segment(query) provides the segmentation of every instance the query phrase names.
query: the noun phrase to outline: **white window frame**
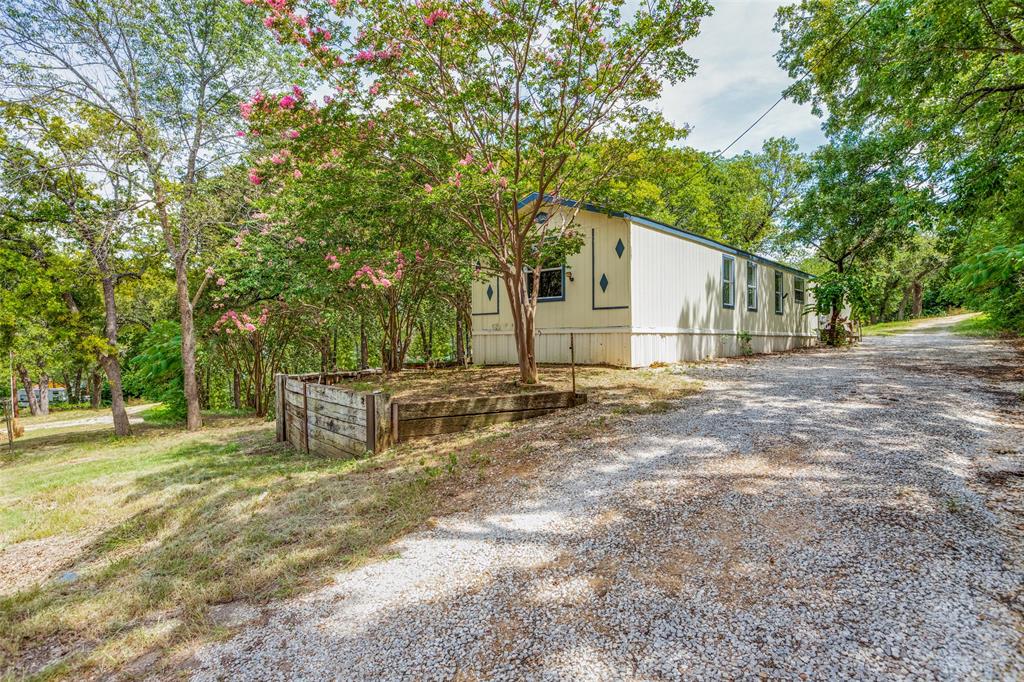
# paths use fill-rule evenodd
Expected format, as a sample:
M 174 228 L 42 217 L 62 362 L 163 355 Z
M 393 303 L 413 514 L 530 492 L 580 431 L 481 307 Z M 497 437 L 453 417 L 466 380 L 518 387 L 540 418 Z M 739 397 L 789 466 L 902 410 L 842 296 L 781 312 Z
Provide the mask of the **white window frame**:
M 746 263 L 746 304 L 747 310 L 756 312 L 758 309 L 758 268 L 757 263 L 748 260 Z
M 735 309 L 736 289 L 736 261 L 735 257 L 729 255 L 723 254 L 721 275 L 722 281 L 722 308 Z M 729 263 L 730 277 L 726 277 L 726 263 Z M 726 295 L 727 291 L 729 295 L 727 300 Z
M 553 271 L 560 271 L 561 275 L 561 294 L 557 296 L 542 297 L 538 296 L 537 301 L 542 302 L 564 301 L 566 297 L 566 280 L 565 265 L 558 265 L 560 266 L 542 267 L 540 270 L 542 277 L 544 272 Z M 527 265 L 523 270 L 529 277 L 527 281 L 527 294 L 531 295 L 530 286 L 532 279 L 532 275 L 533 269 Z
M 805 304 L 806 300 L 805 292 L 806 288 L 806 278 L 797 276 L 794 279 L 794 302 L 801 305 Z
M 780 270 L 774 270 L 774 298 L 775 314 L 780 315 L 784 314 L 784 302 L 785 298 L 784 285 L 784 272 Z

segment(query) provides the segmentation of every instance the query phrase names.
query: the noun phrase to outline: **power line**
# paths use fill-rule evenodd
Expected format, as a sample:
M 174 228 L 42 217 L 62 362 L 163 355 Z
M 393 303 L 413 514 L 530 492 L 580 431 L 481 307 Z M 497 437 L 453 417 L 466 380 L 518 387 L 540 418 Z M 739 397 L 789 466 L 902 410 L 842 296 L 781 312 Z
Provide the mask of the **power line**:
M 726 146 L 720 150 L 693 173 L 684 180 L 682 188 L 686 187 L 690 181 L 702 172 L 708 170 L 714 162 L 720 158 L 756 126 L 781 103 L 786 99 L 785 91 L 777 100 L 754 120 L 750 125 Z M 828 57 L 840 44 L 878 4 L 882 0 L 871 0 L 866 10 L 859 15 L 856 19 L 827 49 L 822 58 Z M 803 75 L 792 84 L 790 88 L 804 81 L 812 73 L 809 66 Z

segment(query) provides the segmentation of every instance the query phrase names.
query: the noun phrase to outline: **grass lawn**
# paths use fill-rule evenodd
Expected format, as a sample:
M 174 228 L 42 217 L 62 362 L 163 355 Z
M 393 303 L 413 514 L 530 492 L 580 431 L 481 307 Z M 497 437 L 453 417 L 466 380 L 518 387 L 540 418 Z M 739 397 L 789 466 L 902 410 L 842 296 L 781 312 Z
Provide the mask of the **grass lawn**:
M 863 336 L 888 336 L 904 332 L 911 330 L 920 325 L 936 318 L 934 317 L 922 317 L 908 320 L 880 323 L 873 325 L 867 325 L 862 328 L 862 332 Z
M 995 326 L 988 314 L 983 313 L 973 317 L 959 322 L 952 327 L 952 332 L 967 336 L 990 338 L 1004 336 L 1006 333 Z
M 533 442 L 598 436 L 608 431 L 608 417 L 663 410 L 666 404 L 697 391 L 698 385 L 671 369 L 643 371 L 584 368 L 579 373 L 580 390 L 590 391 L 589 404 L 534 420 L 408 442 L 371 458 L 339 460 L 309 456 L 274 442 L 273 423 L 241 416 L 210 416 L 203 431 L 189 434 L 174 426 L 142 424 L 131 438 L 115 439 L 106 426 L 35 430 L 18 440 L 14 454 L 0 454 L 0 677 L 80 679 L 116 673 L 169 676 L 186 663 L 192 645 L 230 633 L 217 619 L 215 605 L 229 602 L 262 603 L 323 585 L 337 571 L 362 561 L 387 559 L 380 551 L 389 541 L 436 515 L 469 506 L 482 483 L 527 475 L 558 448 L 533 446 Z M 448 372 L 447 389 L 456 395 L 460 386 L 504 376 L 504 370 L 477 369 Z M 541 373 L 559 381 L 559 370 Z

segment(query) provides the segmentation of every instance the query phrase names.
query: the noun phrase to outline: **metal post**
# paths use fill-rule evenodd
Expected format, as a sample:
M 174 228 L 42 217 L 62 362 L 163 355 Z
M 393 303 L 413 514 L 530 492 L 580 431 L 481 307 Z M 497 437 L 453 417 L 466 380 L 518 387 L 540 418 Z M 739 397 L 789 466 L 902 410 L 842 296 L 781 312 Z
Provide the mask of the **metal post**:
M 573 403 L 575 406 L 576 386 L 575 357 L 574 340 L 574 333 L 570 333 L 570 348 L 571 370 Z
M 18 417 L 17 383 L 15 377 L 13 349 L 9 353 L 10 359 L 11 384 L 10 388 L 11 392 L 12 414 L 14 418 Z
M 376 448 L 376 393 L 367 393 L 364 398 L 365 402 L 366 420 L 366 432 L 365 445 L 368 452 L 375 454 Z

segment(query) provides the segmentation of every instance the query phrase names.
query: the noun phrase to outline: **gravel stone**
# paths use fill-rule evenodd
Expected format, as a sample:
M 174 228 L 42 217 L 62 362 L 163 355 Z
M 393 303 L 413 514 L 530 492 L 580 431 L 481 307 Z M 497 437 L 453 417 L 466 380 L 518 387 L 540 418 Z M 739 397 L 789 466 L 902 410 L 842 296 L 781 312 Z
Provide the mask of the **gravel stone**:
M 1021 471 L 1020 362 L 1008 344 L 956 336 L 937 325 L 901 335 L 870 339 L 853 350 L 816 350 L 696 365 L 685 370 L 706 388 L 666 414 L 623 417 L 607 437 L 567 443 L 535 480 L 495 489 L 489 508 L 453 515 L 394 544 L 398 557 L 340 574 L 330 587 L 264 609 L 264 619 L 242 627 L 233 638 L 198 650 L 195 680 L 543 680 L 822 679 L 1023 680 L 1021 519 L 990 503 L 991 486 L 976 474 L 997 455 Z

